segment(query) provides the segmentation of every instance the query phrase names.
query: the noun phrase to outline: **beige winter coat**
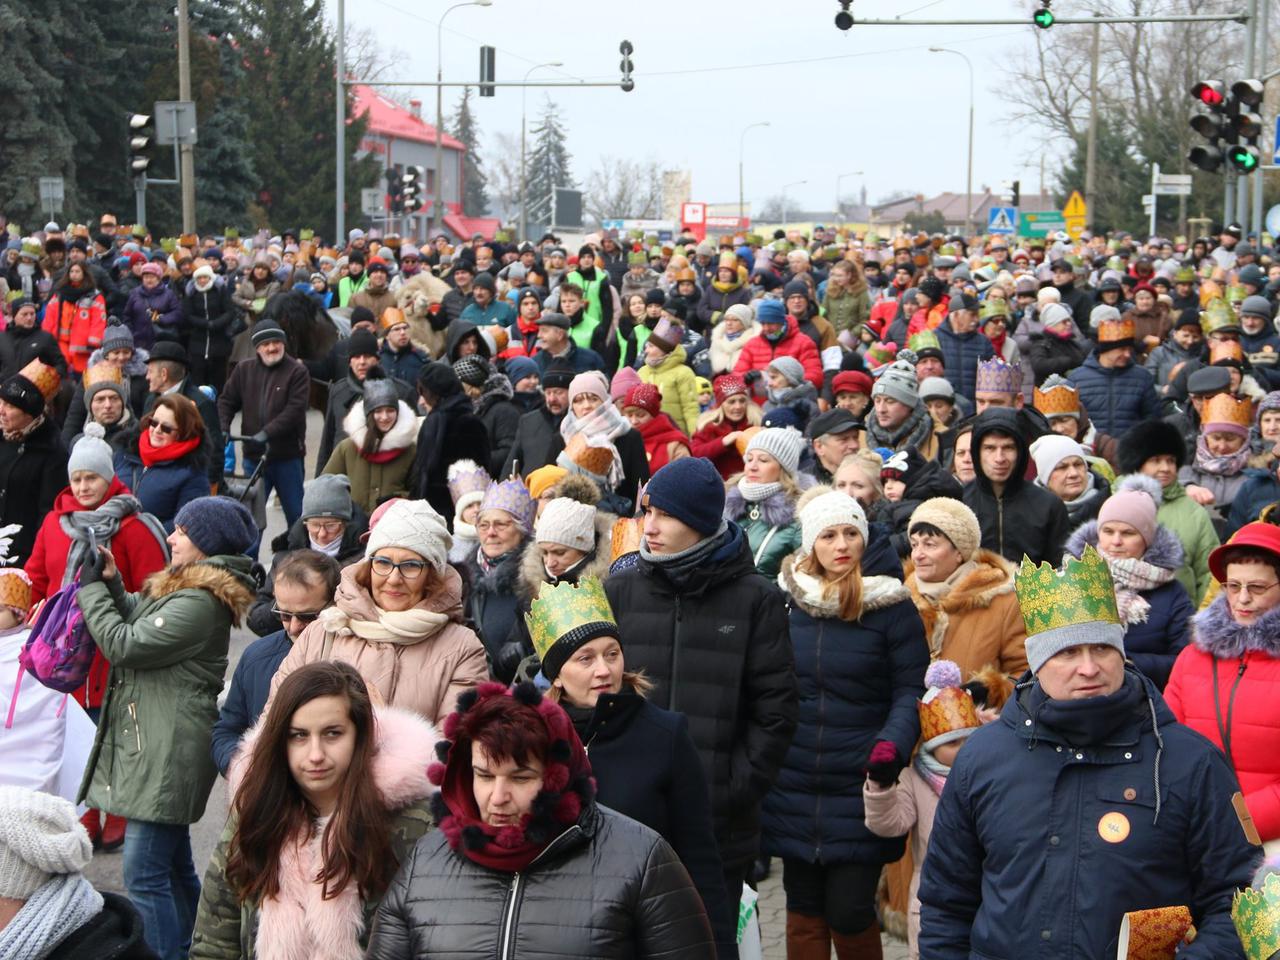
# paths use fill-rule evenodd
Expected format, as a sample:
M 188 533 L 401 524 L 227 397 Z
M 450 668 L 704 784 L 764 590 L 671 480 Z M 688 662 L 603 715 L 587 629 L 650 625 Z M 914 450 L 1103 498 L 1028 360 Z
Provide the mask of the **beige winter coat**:
M 907 921 L 910 956 L 914 960 L 920 957 L 918 943 L 921 921 L 921 906 L 918 894 L 921 873 L 935 816 L 939 798 L 913 767 L 903 772 L 895 785 L 885 788 L 868 779 L 863 786 L 864 820 L 867 829 L 878 836 L 899 837 L 910 832 L 913 867 L 909 891 L 910 898 Z

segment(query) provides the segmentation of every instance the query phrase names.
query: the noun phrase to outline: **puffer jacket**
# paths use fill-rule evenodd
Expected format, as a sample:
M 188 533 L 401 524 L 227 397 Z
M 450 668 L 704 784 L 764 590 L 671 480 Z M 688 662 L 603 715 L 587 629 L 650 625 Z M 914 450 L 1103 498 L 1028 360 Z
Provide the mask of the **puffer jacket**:
M 972 403 L 975 399 L 977 368 L 978 362 L 991 359 L 994 355 L 994 348 L 990 340 L 979 330 L 964 334 L 958 334 L 952 329 L 949 318 L 937 326 L 935 330 L 943 356 L 946 379 L 950 382 L 957 395 L 962 396 Z
M 470 592 L 467 601 L 467 613 L 490 659 L 496 659 L 511 634 L 519 615 L 518 585 L 521 559 L 525 546 L 524 541 L 502 558 L 498 564 L 487 572 L 482 569 L 477 558 L 479 550 L 466 561 Z
M 629 670 L 643 670 L 656 687 L 649 698 L 660 707 L 685 714 L 711 789 L 715 834 L 726 870 L 743 867 L 756 856 L 759 839 L 759 803 L 772 785 L 792 738 L 796 715 L 796 691 L 788 624 L 781 593 L 755 571 L 746 537 L 731 523 L 710 557 L 676 585 L 663 568 L 641 558 L 633 569 L 611 575 L 604 586 L 617 620 Z
M 190 452 L 174 460 L 158 462 L 149 467 L 145 466 L 138 452 L 138 432 L 132 431 L 119 437 L 113 449 L 113 464 L 117 476 L 141 503 L 144 510 L 158 519 L 168 533 L 172 533 L 174 521 L 179 510 L 188 502 L 210 494 L 207 463 L 209 453 L 206 443 L 202 443 Z
M 1229 538 L 1241 527 L 1258 519 L 1263 509 L 1280 499 L 1280 481 L 1275 470 L 1249 468 L 1243 472 L 1246 479 L 1232 498 L 1224 535 Z
M 1155 390 L 1154 379 L 1149 371 L 1135 364 L 1120 368 L 1105 368 L 1099 362 L 1095 351 L 1078 367 L 1068 373 L 1067 378 L 1076 389 L 1081 403 L 1089 412 L 1089 417 L 1100 432 L 1118 437 L 1138 422 L 1156 417 L 1160 414 L 1161 404 Z
M 1163 695 L 1177 719 L 1212 742 L 1226 754 L 1262 841 L 1280 840 L 1280 753 L 1275 747 L 1280 730 L 1280 703 L 1275 695 L 1280 681 L 1280 608 L 1273 608 L 1247 627 L 1233 622 L 1223 593 L 1193 619 L 1193 642 L 1178 655 Z
M 1220 542 L 1208 512 L 1186 494 L 1184 486 L 1176 481 L 1163 489 L 1161 504 L 1157 511 L 1157 522 L 1177 534 L 1184 548 L 1184 561 L 1177 575 L 1195 606 L 1199 605 L 1212 580 L 1208 565 L 1209 554 Z
M 217 772 L 211 756 L 211 730 L 218 716 L 217 701 L 226 672 L 229 637 L 253 599 L 252 563 L 246 556 L 215 556 L 203 561 L 167 568 L 148 578 L 141 593 L 125 593 L 120 577 L 83 586 L 77 596 L 88 630 L 111 668 L 96 735 L 76 802 L 133 820 L 186 826 L 201 819 Z
M 643 382 L 657 385 L 661 394 L 661 410 L 668 415 L 679 429 L 687 435 L 695 429 L 700 410 L 696 380 L 693 370 L 686 363 L 686 353 L 683 345 L 678 345 L 655 367 L 645 363 L 639 368 L 639 376 Z
M 736 483 L 728 486 L 723 517 L 739 526 L 746 535 L 757 572 L 770 579 L 777 576 L 784 558 L 799 548 L 801 541 L 801 529 L 796 513 L 796 498 L 785 491 L 779 491 L 757 504 L 746 501 Z
M 715 955 L 711 929 L 696 890 L 670 846 L 648 827 L 592 803 L 575 824 L 560 834 L 524 872 L 512 874 L 481 867 L 451 849 L 442 831 L 431 831 L 416 844 L 378 908 L 367 955 L 368 960 L 406 960 L 426 956 L 448 960 L 481 957 L 509 960 L 519 957 L 612 960 L 705 960 Z
M 862 787 L 870 751 L 878 740 L 893 742 L 901 759 L 909 758 L 920 733 L 916 699 L 924 693 L 923 678 L 930 658 L 922 624 L 901 581 L 888 576 L 863 577 L 863 615 L 853 622 L 838 617 L 835 600 L 822 597 L 822 584 L 815 577 L 796 570 L 797 554 L 785 558 L 778 581 L 790 598 L 790 629 L 799 695 L 799 716 L 794 738 L 775 783 L 763 804 L 763 849 L 767 853 L 810 863 L 890 863 L 903 855 L 906 837 L 875 837 L 865 826 Z
M 179 325 L 182 320 L 182 305 L 171 287 L 163 282 L 151 289 L 140 285 L 130 292 L 122 317 L 133 333 L 136 346 L 148 350 L 153 346 L 158 334 L 163 334 L 174 340 L 179 336 Z
M 717 417 L 716 409 L 705 411 L 700 415 L 698 428 L 690 439 L 690 449 L 694 456 L 706 458 L 712 462 L 723 479 L 727 480 L 744 469 L 743 457 L 736 443 L 725 445 L 722 439 L 731 433 L 745 431 L 758 424 L 760 418 L 757 407 L 753 416 L 750 411 L 754 408 L 749 408 L 749 418 L 734 424 L 722 416 Z
M 370 592 L 369 562 L 363 561 L 344 568 L 331 610 L 345 616 L 336 619 L 328 610 L 299 636 L 272 680 L 272 698 L 286 676 L 300 667 L 322 659 L 343 661 L 355 667 L 370 686 L 376 687 L 387 705 L 412 710 L 437 724 L 454 709 L 458 695 L 488 677 L 484 651 L 474 633 L 462 623 L 462 581 L 457 572 L 449 567 L 442 575 L 443 582 L 415 608 L 448 617 L 434 633 L 398 642 L 363 640 L 341 624 L 343 620 L 377 621 L 377 610 Z
M 805 378 L 817 391 L 823 388 L 823 367 L 819 351 L 813 340 L 801 333 L 794 317 L 788 316 L 782 337 L 775 344 L 761 334 L 747 340 L 738 356 L 733 372 L 740 374 L 756 371 L 763 373 L 774 358 L 780 355 L 791 356 L 802 364 Z M 759 403 L 767 397 L 764 377 L 753 384 L 753 396 Z
M 745 326 L 742 332 L 735 338 L 731 340 L 723 326 L 718 324 L 711 330 L 709 342 L 709 362 L 713 378 L 734 371 L 739 356 L 746 343 L 760 334 L 761 330 L 759 323 L 753 321 L 749 326 Z
M 199 289 L 194 282 L 188 285 L 183 302 L 183 309 L 187 331 L 187 348 L 190 356 L 208 359 L 217 359 L 229 357 L 232 347 L 232 330 L 240 313 L 232 302 L 232 293 L 223 278 L 215 278 L 214 282 L 204 290 Z
M 673 460 L 691 456 L 689 437 L 677 428 L 669 416 L 661 412 L 635 429 L 642 437 L 649 463 L 650 474 L 652 475 Z
M 1250 881 L 1256 857 L 1229 806 L 1237 783 L 1221 753 L 1179 722 L 1149 680 L 1127 669 L 1124 684 L 1140 686 L 1138 705 L 1101 744 L 1078 746 L 1044 720 L 1054 702 L 1037 703 L 1033 682 L 1022 683 L 997 720 L 975 731 L 957 756 L 934 818 L 933 835 L 947 842 L 931 846 L 922 870 L 919 895 L 922 906 L 921 956 L 941 960 L 985 958 L 1097 958 L 1115 956 L 1121 921 L 1125 912 L 1186 904 L 1197 928 L 1195 943 L 1179 948 L 1179 959 L 1244 958 L 1230 915 L 1233 894 Z M 1125 833 L 1115 844 L 1102 832 L 1111 825 Z

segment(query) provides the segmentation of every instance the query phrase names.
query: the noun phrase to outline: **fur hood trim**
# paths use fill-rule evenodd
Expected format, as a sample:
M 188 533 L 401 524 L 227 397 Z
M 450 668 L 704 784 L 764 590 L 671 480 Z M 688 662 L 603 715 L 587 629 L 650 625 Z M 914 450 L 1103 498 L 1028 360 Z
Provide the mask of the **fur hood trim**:
M 592 575 L 603 581 L 607 577 L 611 563 L 612 529 L 618 517 L 599 510 L 595 517 L 595 541 L 594 554 L 573 574 L 577 580 Z M 524 550 L 520 562 L 517 586 L 518 594 L 522 602 L 531 603 L 541 585 L 547 581 L 544 564 L 544 553 L 540 544 L 531 539 Z
M 1185 552 L 1181 542 L 1177 535 L 1164 525 L 1158 525 L 1156 535 L 1151 545 L 1148 546 L 1141 559 L 1148 564 L 1167 570 L 1176 570 L 1182 566 Z M 1098 546 L 1098 523 L 1096 519 L 1082 524 L 1068 539 L 1065 546 L 1065 551 L 1075 558 L 1081 557 L 1086 546 Z
M 783 489 L 759 503 L 763 520 L 770 526 L 783 527 L 797 520 L 797 503 L 799 498 L 794 498 Z M 723 515 L 727 519 L 741 523 L 746 519 L 753 504 L 748 503 L 743 496 L 738 485 L 739 476 L 732 479 L 727 485 L 725 504 Z M 816 482 L 812 476 L 802 473 L 797 473 L 796 478 L 797 484 L 802 492 L 813 486 Z
M 520 577 L 521 564 L 526 545 L 531 538 L 527 538 L 524 542 L 489 572 L 485 573 L 474 555 L 466 562 L 470 576 L 472 593 L 498 596 L 510 593 L 517 589 Z
M 1011 562 L 990 550 L 979 549 L 972 559 L 979 567 L 960 579 L 940 601 L 939 608 L 947 614 L 964 613 L 987 608 L 1000 596 L 1013 593 L 1015 588 L 1015 569 Z M 924 616 L 926 610 L 931 617 L 934 613 L 934 607 L 913 589 L 912 593 L 916 606 Z M 909 560 L 904 567 L 905 583 L 913 588 L 916 583 L 913 565 Z
M 1274 608 L 1261 616 L 1255 624 L 1249 625 L 1238 624 L 1231 618 L 1225 593 L 1218 595 L 1210 606 L 1193 617 L 1194 645 L 1200 650 L 1220 659 L 1237 659 L 1254 650 L 1272 657 L 1280 657 L 1280 607 Z
M 419 426 L 416 415 L 403 400 L 398 400 L 397 407 L 398 416 L 395 424 L 383 439 L 379 451 L 395 451 L 407 449 L 416 442 Z M 368 430 L 363 400 L 357 400 L 351 407 L 343 419 L 343 428 L 347 435 L 353 442 L 357 450 L 361 448 Z
M 242 617 L 254 601 L 255 593 L 246 580 L 229 569 L 216 563 L 204 562 L 195 562 L 173 567 L 167 567 L 153 574 L 144 582 L 143 591 L 149 598 L 158 599 L 185 589 L 203 590 L 211 594 L 231 612 L 234 625 L 239 626 Z
M 803 558 L 799 551 L 790 555 L 783 560 L 777 579 L 778 584 L 800 610 L 815 618 L 831 618 L 837 616 L 837 601 L 835 597 L 824 597 L 823 585 L 816 577 L 798 570 L 795 565 Z M 911 594 L 901 581 L 889 576 L 877 575 L 864 577 L 862 581 L 863 613 L 875 611 L 911 599 Z

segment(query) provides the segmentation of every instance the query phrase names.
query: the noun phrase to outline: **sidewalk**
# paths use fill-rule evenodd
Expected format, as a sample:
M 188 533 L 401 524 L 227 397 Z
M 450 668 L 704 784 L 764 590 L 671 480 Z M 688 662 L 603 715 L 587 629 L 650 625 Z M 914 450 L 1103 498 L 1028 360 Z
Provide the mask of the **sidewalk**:
M 786 960 L 785 937 L 786 912 L 784 895 L 781 879 L 781 863 L 775 859 L 769 878 L 760 884 L 758 906 L 760 918 L 764 960 Z M 882 934 L 884 960 L 908 960 L 907 944 Z

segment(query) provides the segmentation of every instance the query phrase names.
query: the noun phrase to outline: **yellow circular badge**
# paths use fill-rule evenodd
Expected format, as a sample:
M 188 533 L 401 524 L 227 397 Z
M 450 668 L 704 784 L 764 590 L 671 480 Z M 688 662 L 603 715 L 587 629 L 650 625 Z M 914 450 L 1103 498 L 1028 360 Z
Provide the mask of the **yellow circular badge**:
M 1105 841 L 1111 843 L 1120 843 L 1127 839 L 1130 833 L 1130 823 L 1126 816 L 1119 812 L 1112 811 L 1103 815 L 1098 824 L 1098 834 Z

